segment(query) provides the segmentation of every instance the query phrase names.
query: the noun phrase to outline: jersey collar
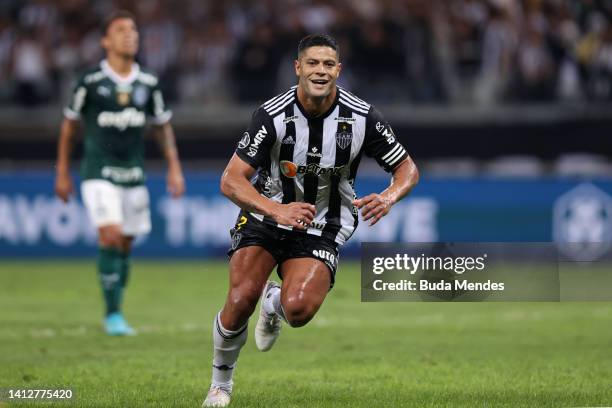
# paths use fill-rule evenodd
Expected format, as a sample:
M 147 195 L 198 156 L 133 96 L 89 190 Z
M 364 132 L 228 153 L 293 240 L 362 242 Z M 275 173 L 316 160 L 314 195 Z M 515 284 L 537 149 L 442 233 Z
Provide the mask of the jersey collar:
M 340 92 L 336 85 L 336 93 L 334 101 L 328 110 L 324 113 L 318 116 L 313 116 L 307 112 L 300 102 L 298 98 L 297 91 L 297 87 L 295 88 L 294 93 L 295 102 L 297 106 L 305 118 L 309 119 L 324 119 L 330 115 L 335 109 L 337 105 L 339 100 L 339 96 Z
M 103 72 L 113 81 L 118 84 L 123 85 L 128 85 L 135 81 L 138 76 L 140 72 L 139 64 L 133 62 L 129 76 L 121 76 L 113 70 L 106 59 L 101 61 L 100 66 Z

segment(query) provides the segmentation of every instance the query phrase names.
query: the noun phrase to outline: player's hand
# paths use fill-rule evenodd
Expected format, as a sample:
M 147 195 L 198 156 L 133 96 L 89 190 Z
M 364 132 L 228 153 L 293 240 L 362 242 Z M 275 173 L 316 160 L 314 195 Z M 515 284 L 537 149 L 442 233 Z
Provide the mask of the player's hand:
M 292 226 L 296 228 L 304 230 L 308 228 L 308 227 L 315 217 L 315 206 L 311 204 L 302 202 L 292 202 L 294 203 L 283 204 L 279 204 L 275 209 L 273 217 L 276 222 L 282 225 Z
M 391 201 L 382 194 L 373 193 L 362 198 L 354 200 L 353 203 L 357 208 L 361 210 L 362 218 L 364 221 L 371 220 L 369 224 L 371 226 L 375 224 L 383 217 L 388 214 L 392 205 Z
M 167 176 L 167 190 L 173 198 L 177 198 L 183 195 L 185 191 L 185 181 L 183 176 L 181 170 L 177 169 L 169 169 Z
M 55 192 L 58 197 L 64 202 L 68 202 L 69 199 L 74 190 L 73 183 L 71 178 L 69 174 L 57 174 L 55 182 Z

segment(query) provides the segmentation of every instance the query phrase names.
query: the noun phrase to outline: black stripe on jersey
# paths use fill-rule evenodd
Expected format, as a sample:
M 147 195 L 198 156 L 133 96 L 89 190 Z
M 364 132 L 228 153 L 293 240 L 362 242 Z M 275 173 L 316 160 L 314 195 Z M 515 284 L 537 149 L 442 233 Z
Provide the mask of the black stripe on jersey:
M 316 164 L 316 165 L 320 164 L 323 136 L 323 128 L 324 118 L 314 118 L 308 120 L 309 135 L 308 136 L 308 147 L 306 161 L 306 165 Z M 318 182 L 319 176 L 315 174 L 307 173 L 304 176 L 304 202 L 305 202 L 315 205 L 318 192 Z
M 330 188 L 328 210 L 325 216 L 326 224 L 322 232 L 322 236 L 334 242 L 341 227 L 341 199 L 339 187 L 341 176 L 337 175 L 330 175 Z M 339 120 L 335 137 L 336 141 L 336 151 L 334 167 L 345 166 L 349 163 L 353 135 L 352 132 L 352 124 L 348 122 L 341 122 Z M 339 104 L 339 117 L 344 118 L 352 117 L 352 112 L 345 105 Z M 345 140 L 350 135 L 350 140 Z
M 292 120 L 286 122 L 286 130 L 285 135 L 281 143 L 279 157 L 279 167 L 281 161 L 285 160 L 288 161 L 293 162 L 294 149 L 296 141 L 296 130 L 294 121 Z M 295 201 L 295 184 L 294 179 L 285 176 L 281 170 L 280 175 L 282 186 L 283 195 L 282 199 L 282 203 L 285 204 Z M 290 104 L 285 109 L 285 118 L 292 117 L 294 114 L 295 104 Z
M 351 164 L 350 168 L 349 177 L 349 182 L 353 188 L 353 191 L 358 168 L 362 157 L 363 149 L 361 149 L 356 157 Z M 354 222 L 354 228 L 356 229 L 358 225 L 358 210 L 355 206 L 353 214 Z

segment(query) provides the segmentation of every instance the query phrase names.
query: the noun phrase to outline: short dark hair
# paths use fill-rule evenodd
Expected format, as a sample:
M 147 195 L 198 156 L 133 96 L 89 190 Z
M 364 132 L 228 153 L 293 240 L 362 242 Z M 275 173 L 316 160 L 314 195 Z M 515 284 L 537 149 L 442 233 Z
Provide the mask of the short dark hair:
M 102 26 L 102 35 L 105 36 L 109 28 L 113 22 L 119 19 L 123 19 L 125 18 L 130 19 L 136 23 L 136 19 L 134 14 L 127 10 L 119 10 L 112 13 L 108 16 L 105 19 Z
M 307 48 L 315 46 L 326 46 L 331 48 L 337 52 L 339 58 L 339 48 L 338 44 L 334 38 L 326 34 L 311 34 L 301 39 L 298 45 L 298 58 L 303 51 Z

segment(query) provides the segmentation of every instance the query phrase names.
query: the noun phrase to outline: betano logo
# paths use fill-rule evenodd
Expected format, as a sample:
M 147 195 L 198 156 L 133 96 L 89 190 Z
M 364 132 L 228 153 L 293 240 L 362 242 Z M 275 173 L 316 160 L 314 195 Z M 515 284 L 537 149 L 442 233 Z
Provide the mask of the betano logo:
M 313 174 L 318 176 L 323 175 L 335 175 L 339 176 L 342 175 L 342 172 L 346 166 L 328 167 L 321 167 L 319 164 L 313 163 L 306 165 L 297 165 L 290 161 L 284 160 L 280 160 L 280 169 L 282 173 L 285 177 L 291 178 L 295 178 L 299 174 Z

